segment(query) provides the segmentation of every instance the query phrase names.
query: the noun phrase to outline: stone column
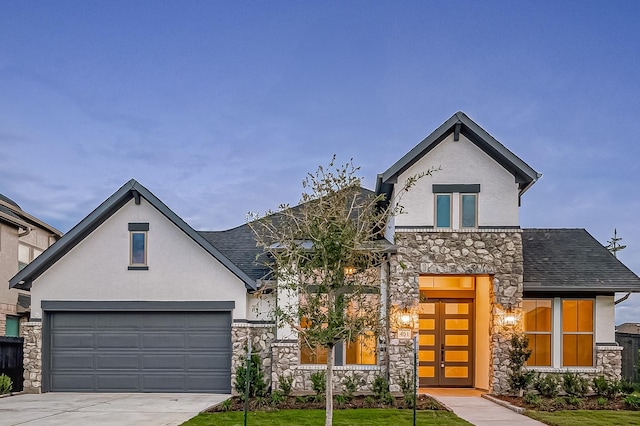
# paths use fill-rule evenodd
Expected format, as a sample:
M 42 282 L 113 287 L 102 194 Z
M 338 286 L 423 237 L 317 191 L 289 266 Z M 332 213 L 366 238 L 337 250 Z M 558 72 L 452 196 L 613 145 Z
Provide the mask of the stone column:
M 38 322 L 24 322 L 22 334 L 24 338 L 24 383 L 23 385 L 25 393 L 41 393 L 42 379 L 42 323 Z

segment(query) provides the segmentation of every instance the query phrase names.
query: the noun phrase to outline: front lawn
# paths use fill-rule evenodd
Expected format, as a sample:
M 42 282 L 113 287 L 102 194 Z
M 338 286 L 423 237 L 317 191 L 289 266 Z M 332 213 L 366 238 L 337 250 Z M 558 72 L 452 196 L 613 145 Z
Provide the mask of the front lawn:
M 599 410 L 573 410 L 549 412 L 527 410 L 526 415 L 549 425 L 556 426 L 571 426 L 575 425 L 586 426 L 600 426 L 623 425 L 640 425 L 640 414 L 636 411 L 621 411 Z
M 403 426 L 412 424 L 412 410 L 391 408 L 387 409 L 363 409 L 350 410 L 335 410 L 333 414 L 333 424 L 337 426 L 357 425 L 376 426 Z M 249 412 L 248 417 L 248 425 L 288 426 L 293 425 L 299 425 L 320 426 L 324 425 L 325 410 L 276 410 L 274 411 L 267 411 Z M 223 426 L 243 426 L 243 412 L 233 411 L 234 412 L 202 413 L 183 424 L 183 426 L 204 426 L 208 425 Z M 448 411 L 417 411 L 417 425 L 433 425 L 444 426 L 471 425 Z

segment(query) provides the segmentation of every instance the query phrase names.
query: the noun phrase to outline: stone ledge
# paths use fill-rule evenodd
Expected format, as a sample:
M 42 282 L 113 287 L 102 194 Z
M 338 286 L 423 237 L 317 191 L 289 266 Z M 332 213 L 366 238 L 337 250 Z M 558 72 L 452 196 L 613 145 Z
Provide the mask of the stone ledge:
M 524 367 L 529 371 L 534 371 L 542 373 L 564 373 L 568 372 L 573 373 L 597 373 L 598 371 L 597 367 Z
M 596 346 L 596 350 L 599 351 L 622 351 L 624 347 L 620 346 Z
M 271 328 L 275 327 L 275 323 L 261 323 L 241 322 L 236 322 L 232 324 L 232 328 Z
M 298 342 L 272 342 L 271 345 L 273 347 L 298 347 Z
M 42 322 L 29 321 L 21 324 L 21 326 L 42 326 Z
M 439 228 L 413 227 L 411 228 L 396 228 L 395 231 L 397 233 L 458 233 L 462 234 L 471 233 L 477 233 L 479 234 L 487 232 L 492 233 L 498 232 L 503 233 L 521 233 L 524 231 L 520 228 L 465 228 L 461 229 Z
M 382 367 L 371 365 L 350 365 L 346 366 L 333 366 L 334 371 L 380 371 Z M 327 365 L 313 364 L 306 364 L 302 365 L 293 366 L 292 369 L 305 370 L 325 370 Z

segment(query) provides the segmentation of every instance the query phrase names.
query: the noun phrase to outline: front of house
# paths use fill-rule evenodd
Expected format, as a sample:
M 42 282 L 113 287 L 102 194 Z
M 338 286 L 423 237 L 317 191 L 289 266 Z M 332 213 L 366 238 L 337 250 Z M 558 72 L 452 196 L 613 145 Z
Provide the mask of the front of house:
M 436 167 L 441 170 L 421 180 L 401 199 L 405 213 L 394 218 L 385 231 L 391 249 L 380 271 L 380 297 L 387 331 L 377 338 L 367 335 L 335 347 L 337 382 L 356 374 L 364 391 L 378 374 L 387 377 L 393 392 L 413 369 L 413 337 L 417 342 L 419 386 L 424 387 L 471 387 L 498 393 L 507 391 L 509 335 L 519 330 L 527 334 L 533 353 L 527 366 L 546 373 L 573 371 L 589 376 L 620 377 L 620 348 L 614 341 L 614 292 L 640 291 L 640 280 L 583 229 L 520 229 L 518 215 L 522 195 L 541 176 L 461 112 L 456 114 L 377 178 L 376 194 L 384 194 L 391 203 L 407 178 Z M 247 224 L 227 231 L 196 232 L 142 185 L 132 180 L 122 187 L 53 246 L 10 281 L 11 286 L 32 291 L 31 319 L 25 326 L 25 389 L 32 391 L 231 392 L 235 369 L 249 340 L 261 357 L 275 390 L 281 376 L 293 377 L 295 390 L 310 390 L 310 375 L 324 368 L 325 352 L 304 346 L 289 327 L 276 328 L 269 312 L 279 295 L 257 297 L 253 294 L 268 282 L 269 272 L 257 259 L 261 254 Z

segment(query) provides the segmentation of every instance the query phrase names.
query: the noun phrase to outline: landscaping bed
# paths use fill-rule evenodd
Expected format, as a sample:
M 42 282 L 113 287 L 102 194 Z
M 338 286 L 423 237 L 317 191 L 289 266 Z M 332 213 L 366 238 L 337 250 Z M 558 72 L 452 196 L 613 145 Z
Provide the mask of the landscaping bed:
M 324 398 L 313 395 L 300 395 L 298 396 L 283 396 L 274 399 L 272 396 L 258 397 L 251 398 L 248 405 L 250 411 L 262 411 L 290 409 L 325 409 L 325 402 Z M 355 395 L 351 397 L 345 397 L 341 395 L 334 396 L 334 409 L 338 410 L 345 409 L 372 408 L 388 408 L 411 409 L 411 401 L 406 401 L 401 397 L 382 400 L 375 398 L 371 395 Z M 244 411 L 244 401 L 240 396 L 235 396 L 211 408 L 206 412 Z M 418 395 L 416 409 L 419 410 L 445 410 L 447 409 L 432 398 L 426 395 Z
M 538 398 L 527 398 L 501 395 L 497 396 L 494 397 L 507 402 L 515 406 L 524 408 L 528 410 L 541 411 L 576 410 L 634 410 L 634 408 L 627 405 L 624 401 L 624 397 L 619 397 L 611 399 L 599 397 L 594 395 L 580 398 L 573 398 L 564 396 L 560 396 L 552 398 L 543 397 L 536 395 Z

